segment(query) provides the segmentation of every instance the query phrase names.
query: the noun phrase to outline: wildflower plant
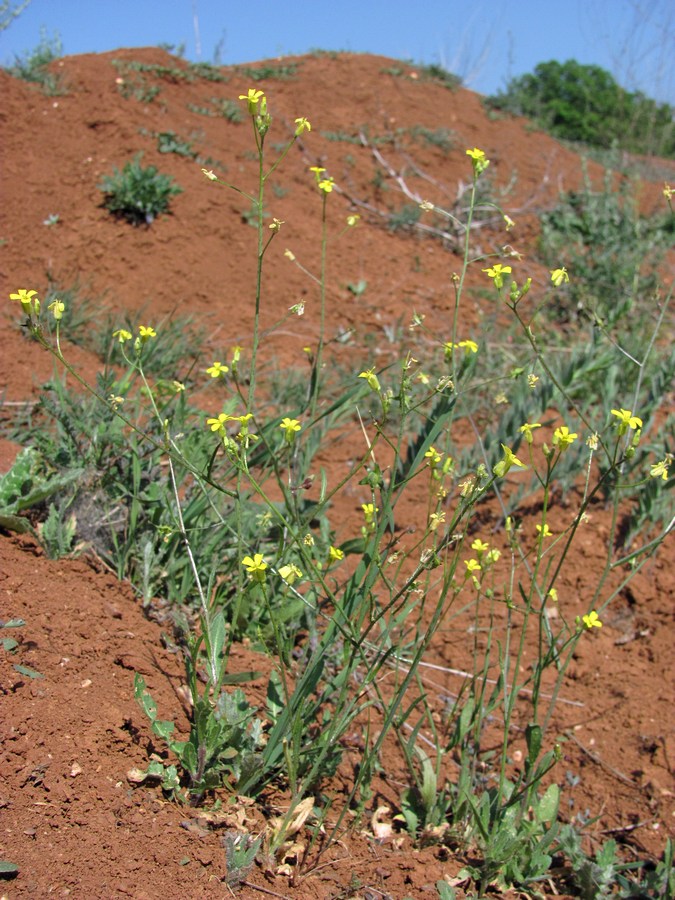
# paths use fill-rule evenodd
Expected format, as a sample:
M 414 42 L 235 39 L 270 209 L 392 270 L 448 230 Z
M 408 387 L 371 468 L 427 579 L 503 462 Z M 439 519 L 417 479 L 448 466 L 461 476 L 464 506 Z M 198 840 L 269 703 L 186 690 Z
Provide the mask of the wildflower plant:
M 183 653 L 192 709 L 189 736 L 179 741 L 173 721 L 162 719 L 142 678 L 137 675 L 134 690 L 154 732 L 173 754 L 170 764 L 150 763 L 167 791 L 196 803 L 220 789 L 257 797 L 272 783 L 288 792 L 288 812 L 269 839 L 272 854 L 298 811 L 320 804 L 321 784 L 337 770 L 347 733 L 360 729 L 364 748 L 347 797 L 322 840 L 326 848 L 345 824 L 348 808 L 364 809 L 385 742 L 394 739 L 408 771 L 409 785 L 401 798 L 404 821 L 416 840 L 452 835 L 480 848 L 484 860 L 473 874 L 481 891 L 496 879 L 524 886 L 545 877 L 558 836 L 559 789 L 541 784 L 562 756 L 552 728 L 557 701 L 577 642 L 598 640 L 605 608 L 662 544 L 667 527 L 625 557 L 616 554 L 620 503 L 642 481 L 662 487 L 673 456 L 641 459 L 640 440 L 648 424 L 639 380 L 631 398 L 617 397 L 604 421 L 590 416 L 555 372 L 520 301 L 533 287 L 527 272 L 490 258 L 473 259 L 470 225 L 488 159 L 480 148 L 467 149 L 472 183 L 463 237 L 461 270 L 450 280 L 452 314 L 430 342 L 428 359 L 411 343 L 399 362 L 379 371 L 364 360 L 327 403 L 325 319 L 328 250 L 340 229 L 339 186 L 322 166 L 308 172 L 321 239 L 315 343 L 306 348 L 311 371 L 307 390 L 292 404 L 270 411 L 261 386 L 263 271 L 285 223 L 262 221 L 267 186 L 299 138 L 310 139 L 312 125 L 297 116 L 281 149 L 270 160 L 266 144 L 274 123 L 265 92 L 253 87 L 239 97 L 248 118 L 257 158 L 257 181 L 245 190 L 204 169 L 204 191 L 219 188 L 239 194 L 256 210 L 256 275 L 253 328 L 248 345 L 203 361 L 198 376 L 218 398 L 209 415 L 188 409 L 189 386 L 177 375 L 164 392 L 146 371 L 146 361 L 162 329 L 157 323 L 115 328 L 111 336 L 127 367 L 104 387 L 86 385 L 63 354 L 59 340 L 64 305 L 55 300 L 45 312 L 33 288 L 12 293 L 31 333 L 103 407 L 132 446 L 144 443 L 165 462 L 167 490 L 153 527 L 185 563 L 181 571 L 182 606 L 193 611 Z M 476 420 L 475 393 L 485 346 L 459 329 L 467 270 L 481 268 L 520 333 L 522 404 L 519 419 L 487 446 Z M 605 491 L 616 509 L 604 568 L 580 607 L 561 587 L 561 573 L 591 502 Z M 467 613 L 472 619 L 471 663 L 451 704 L 434 702 L 424 682 L 424 666 L 441 629 Z M 274 658 L 263 707 L 256 708 L 241 685 L 262 675 L 228 671 L 232 644 L 244 634 Z M 327 432 L 335 427 L 354 435 L 355 459 L 336 482 L 316 473 L 315 457 Z M 555 504 L 561 477 L 577 452 L 579 495 L 568 511 Z M 537 521 L 521 527 L 517 487 L 526 482 L 537 496 Z M 423 495 L 422 527 L 405 531 L 402 498 Z M 353 496 L 354 517 L 341 528 L 331 520 L 331 503 L 339 496 Z M 477 531 L 476 509 L 489 499 L 500 511 L 493 533 Z M 460 459 L 455 437 L 460 423 L 472 426 L 478 439 L 470 457 Z M 524 736 L 526 751 L 520 769 L 510 763 L 515 725 Z M 564 290 L 574 271 L 552 269 L 550 291 Z M 485 753 L 485 736 L 500 721 L 496 754 Z M 539 655 L 525 666 L 526 641 L 534 635 Z M 538 378 L 548 385 L 544 409 L 538 407 Z M 512 370 L 499 380 L 505 392 L 514 384 Z M 358 411 L 372 400 L 375 411 L 366 421 Z M 156 499 L 148 488 L 135 512 Z M 414 314 L 415 331 L 426 331 L 422 314 Z M 560 416 L 546 422 L 542 412 L 556 407 Z M 45 315 L 52 316 L 55 338 L 45 329 Z M 218 528 L 218 544 L 209 543 L 210 529 Z M 135 395 L 143 405 L 126 412 Z

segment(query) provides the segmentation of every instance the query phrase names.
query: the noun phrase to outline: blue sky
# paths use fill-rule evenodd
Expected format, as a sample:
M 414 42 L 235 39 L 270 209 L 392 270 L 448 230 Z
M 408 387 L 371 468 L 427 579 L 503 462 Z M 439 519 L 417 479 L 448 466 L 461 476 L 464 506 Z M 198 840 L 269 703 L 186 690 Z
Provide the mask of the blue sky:
M 494 93 L 504 87 L 509 78 L 531 71 L 538 62 L 574 58 L 583 64 L 597 64 L 609 70 L 621 85 L 675 105 L 675 4 L 670 0 L 476 0 L 341 0 L 340 5 L 296 0 L 262 0 L 246 3 L 238 0 L 49 0 L 33 0 L 24 12 L 0 36 L 0 64 L 5 65 L 38 45 L 43 28 L 49 38 L 60 37 L 65 54 L 106 51 L 126 46 L 184 45 L 187 59 L 234 64 L 305 52 L 314 48 L 367 52 L 424 63 L 438 63 L 463 77 L 466 86 L 483 93 Z

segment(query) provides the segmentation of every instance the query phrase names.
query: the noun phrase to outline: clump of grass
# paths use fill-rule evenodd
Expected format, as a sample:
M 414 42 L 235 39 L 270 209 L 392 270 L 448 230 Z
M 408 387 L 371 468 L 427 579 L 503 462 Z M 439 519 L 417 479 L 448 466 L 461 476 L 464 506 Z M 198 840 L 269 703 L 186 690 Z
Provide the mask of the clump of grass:
M 7 71 L 15 77 L 31 83 L 40 85 L 44 93 L 52 96 L 66 93 L 61 77 L 50 70 L 49 66 L 63 55 L 62 42 L 57 32 L 51 39 L 45 29 L 41 29 L 40 41 L 37 47 L 21 56 L 16 56 L 14 63 Z

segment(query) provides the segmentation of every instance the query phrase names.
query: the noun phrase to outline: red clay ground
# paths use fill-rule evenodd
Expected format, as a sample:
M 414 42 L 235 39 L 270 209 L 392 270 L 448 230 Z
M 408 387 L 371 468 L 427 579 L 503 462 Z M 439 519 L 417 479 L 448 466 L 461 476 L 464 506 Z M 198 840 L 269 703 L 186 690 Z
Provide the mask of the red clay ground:
M 162 90 L 150 103 L 122 96 L 126 83 L 138 88 L 140 76 L 127 65 L 136 61 L 181 69 L 184 64 L 155 49 L 68 58 L 55 65 L 67 93 L 51 97 L 0 72 L 3 178 L 0 230 L 3 297 L 22 286 L 44 292 L 51 281 L 63 290 L 77 283 L 95 302 L 96 315 L 139 311 L 155 326 L 172 313 L 190 313 L 208 332 L 206 352 L 218 356 L 250 334 L 255 232 L 242 217 L 246 204 L 203 180 L 201 165 L 250 190 L 255 178 L 249 126 L 195 112 L 247 92 L 251 79 L 232 70 L 227 84 L 143 76 Z M 146 618 L 132 592 L 88 558 L 51 562 L 30 539 L 0 536 L 1 619 L 24 618 L 17 654 L 0 653 L 2 755 L 0 759 L 0 858 L 18 863 L 20 876 L 5 885 L 7 898 L 52 896 L 162 898 L 227 896 L 222 831 L 244 825 L 253 833 L 264 824 L 257 810 L 235 807 L 213 828 L 196 811 L 166 803 L 158 789 L 130 785 L 127 771 L 146 765 L 151 732 L 132 695 L 133 672 L 141 672 L 165 713 L 180 709 L 181 661 L 162 646 L 162 626 Z M 581 180 L 580 157 L 518 120 L 489 120 L 477 95 L 424 81 L 413 68 L 381 58 L 339 54 L 282 61 L 298 67 L 292 79 L 263 81 L 274 117 L 272 143 L 289 137 L 296 116 L 307 116 L 313 125 L 282 166 L 268 212 L 286 223 L 270 254 L 265 286 L 265 322 L 273 323 L 302 298 L 308 313 L 271 338 L 265 350 L 282 365 L 301 366 L 302 348 L 316 334 L 318 298 L 312 282 L 282 254 L 287 246 L 309 270 L 318 268 L 320 207 L 306 167 L 323 164 L 341 188 L 330 197 L 335 220 L 359 211 L 364 222 L 344 236 L 329 261 L 328 335 L 349 327 L 370 338 L 371 353 L 387 347 L 385 330 L 405 326 L 414 307 L 433 321 L 450 323 L 450 278 L 460 259 L 435 241 L 385 230 L 376 211 L 409 203 L 369 149 L 354 142 L 366 131 L 372 145 L 398 173 L 414 140 L 415 161 L 434 181 L 407 172 L 405 182 L 422 197 L 448 206 L 469 175 L 464 148 L 478 146 L 487 151 L 495 190 L 510 188 L 502 203 L 518 227 L 507 236 L 498 220 L 476 233 L 475 242 L 486 253 L 510 241 L 522 253 L 533 252 L 539 213 Z M 556 725 L 570 734 L 557 775 L 563 789 L 563 813 L 599 816 L 592 830 L 596 846 L 610 834 L 625 842 L 627 856 L 658 855 L 675 827 L 672 624 L 675 592 L 671 542 L 611 608 L 602 631 L 582 643 L 562 694 L 584 707 L 562 707 Z M 369 830 L 346 836 L 318 861 L 309 858 L 293 882 L 253 869 L 239 896 L 434 898 L 437 879 L 455 874 L 462 864 L 440 848 L 414 849 L 408 840 L 379 844 Z M 172 203 L 173 214 L 136 230 L 101 209 L 100 180 L 139 151 L 185 189 Z M 20 335 L 18 310 L 4 303 L 0 331 L 0 381 L 6 418 L 18 404 L 33 401 L 53 370 L 50 358 Z M 595 536 L 608 528 L 606 511 L 597 508 L 560 585 L 582 607 L 586 579 L 598 557 Z M 200 160 L 158 153 L 155 134 L 170 131 L 192 141 Z M 456 132 L 448 153 L 411 134 L 419 127 Z M 450 666 L 460 663 L 465 634 L 448 634 L 440 659 Z M 343 360 L 358 372 L 368 362 L 358 339 L 341 351 Z M 395 763 L 393 780 L 378 782 L 374 805 L 396 803 Z M 99 367 L 95 357 L 75 347 L 67 353 L 90 378 Z M 476 299 L 463 325 L 478 332 L 487 314 Z M 660 200 L 660 183 L 643 183 L 643 204 L 652 208 Z M 0 472 L 10 466 L 16 447 L 0 442 Z M 549 274 L 530 260 L 523 270 L 542 286 Z M 265 665 L 242 649 L 233 658 L 244 669 Z M 43 675 L 33 680 L 16 671 L 16 662 Z M 362 279 L 368 284 L 360 298 L 346 288 Z M 592 178 L 602 178 L 600 167 L 589 165 Z M 373 139 L 397 134 L 398 144 Z M 581 779 L 572 789 L 565 772 Z M 59 224 L 42 224 L 53 213 Z

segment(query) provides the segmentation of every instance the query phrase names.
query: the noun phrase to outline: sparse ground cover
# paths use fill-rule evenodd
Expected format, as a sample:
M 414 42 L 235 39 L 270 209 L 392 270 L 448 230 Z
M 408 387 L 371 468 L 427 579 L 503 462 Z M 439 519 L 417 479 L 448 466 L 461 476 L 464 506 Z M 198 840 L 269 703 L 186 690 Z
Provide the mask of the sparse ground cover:
M 217 896 L 229 887 L 242 895 L 448 897 L 526 890 L 582 896 L 667 896 L 672 858 L 672 730 L 667 723 L 672 581 L 661 546 L 672 523 L 671 316 L 672 216 L 661 183 L 630 186 L 573 153 L 518 123 L 489 122 L 474 94 L 410 77 L 374 91 L 371 76 L 389 62 L 365 57 L 309 58 L 278 67 L 200 73 L 156 50 L 62 60 L 68 94 L 55 99 L 7 78 L 8 111 L 60 150 L 47 169 L 11 134 L 6 151 L 10 201 L 2 216 L 4 271 L 13 273 L 2 336 L 5 435 L 31 449 L 17 457 L 7 443 L 1 523 L 25 537 L 2 539 L 7 599 L 2 660 L 7 705 L 3 858 L 17 866 L 16 897 L 67 889 L 97 894 Z M 123 198 L 146 179 L 163 203 L 130 222 L 110 216 L 111 171 L 121 180 Z M 332 91 L 329 109 L 319 102 L 323 78 Z M 107 862 L 90 872 L 98 840 Z M 129 72 L 145 80 L 131 92 L 123 88 Z

